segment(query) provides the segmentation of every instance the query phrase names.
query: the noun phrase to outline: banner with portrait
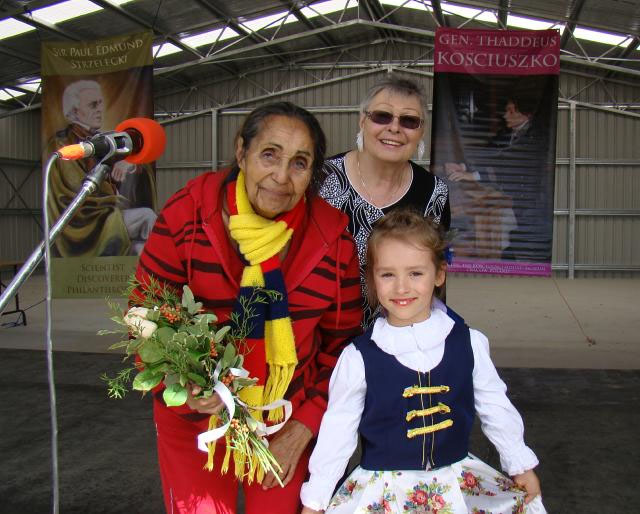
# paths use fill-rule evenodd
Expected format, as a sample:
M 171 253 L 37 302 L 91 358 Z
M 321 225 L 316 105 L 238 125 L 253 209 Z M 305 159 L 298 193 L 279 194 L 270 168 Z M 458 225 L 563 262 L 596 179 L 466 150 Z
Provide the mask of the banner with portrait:
M 551 274 L 556 133 L 560 35 L 556 30 L 533 31 L 458 29 L 441 28 L 436 31 L 434 62 L 434 86 L 431 166 L 433 172 L 449 181 L 453 233 L 453 261 L 448 270 L 458 272 L 547 276 Z
M 152 33 L 146 32 L 89 42 L 46 42 L 42 44 L 42 126 L 43 164 L 56 149 L 89 139 L 97 133 L 112 130 L 122 121 L 135 117 L 153 118 L 153 80 Z M 119 296 L 127 284 L 127 280 L 137 264 L 137 259 L 156 219 L 156 185 L 154 164 L 134 165 L 123 160 L 115 163 L 97 190 L 89 196 L 52 245 L 53 295 L 58 298 Z M 47 206 L 52 225 L 75 197 L 87 175 L 97 163 L 94 157 L 73 161 L 57 160 L 51 170 Z

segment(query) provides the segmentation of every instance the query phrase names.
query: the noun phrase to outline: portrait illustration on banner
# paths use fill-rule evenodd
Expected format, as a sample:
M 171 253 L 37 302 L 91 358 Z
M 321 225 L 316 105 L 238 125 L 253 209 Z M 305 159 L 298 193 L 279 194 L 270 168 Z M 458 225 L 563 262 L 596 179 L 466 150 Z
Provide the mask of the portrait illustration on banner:
M 62 257 L 139 255 L 156 218 L 155 211 L 155 180 L 153 168 L 149 165 L 135 165 L 122 160 L 115 163 L 95 193 L 87 198 L 85 204 L 55 242 L 55 254 Z M 124 112 L 108 94 L 117 85 L 122 83 L 121 76 L 126 80 L 131 73 L 127 71 L 102 76 L 97 79 L 64 79 L 60 77 L 55 86 L 49 84 L 46 95 L 57 95 L 59 99 L 58 129 L 48 138 L 45 148 L 46 155 L 51 155 L 56 149 L 90 139 L 98 133 L 114 129 L 118 122 L 131 117 L 139 117 L 139 113 L 131 110 Z M 98 162 L 93 156 L 76 161 L 56 161 L 50 177 L 49 213 L 52 220 L 56 220 L 73 199 L 87 175 Z M 149 101 L 150 91 L 139 95 L 138 107 Z

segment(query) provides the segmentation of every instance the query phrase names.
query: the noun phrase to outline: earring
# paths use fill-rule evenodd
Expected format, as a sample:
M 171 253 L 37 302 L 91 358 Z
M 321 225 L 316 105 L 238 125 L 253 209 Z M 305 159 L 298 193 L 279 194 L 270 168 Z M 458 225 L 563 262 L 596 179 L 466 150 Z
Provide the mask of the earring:
M 421 160 L 424 155 L 425 151 L 425 144 L 424 140 L 420 140 L 417 150 L 417 159 L 420 160 Z
M 359 152 L 362 152 L 363 150 L 364 145 L 363 144 L 363 133 L 361 129 L 357 134 L 356 137 L 356 146 Z

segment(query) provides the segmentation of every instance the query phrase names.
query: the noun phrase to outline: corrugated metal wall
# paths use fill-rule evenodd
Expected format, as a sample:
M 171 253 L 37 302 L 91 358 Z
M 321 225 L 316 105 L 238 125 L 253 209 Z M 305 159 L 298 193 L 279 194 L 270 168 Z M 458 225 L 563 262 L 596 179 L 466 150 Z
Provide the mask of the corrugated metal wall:
M 332 82 L 325 81 L 329 68 L 310 70 L 274 70 L 239 81 L 228 81 L 204 87 L 197 91 L 157 97 L 156 113 L 196 112 L 209 109 L 213 99 L 230 107 L 170 121 L 164 118 L 168 141 L 167 150 L 158 164 L 158 188 L 160 204 L 190 179 L 206 169 L 229 164 L 233 157 L 233 141 L 245 113 L 254 106 L 267 100 L 254 100 L 268 95 L 269 91 L 291 90 L 286 94 L 276 96 L 304 106 L 315 112 L 328 137 L 330 154 L 352 148 L 357 126 L 357 107 L 363 94 L 385 72 L 339 66 L 331 71 Z M 576 108 L 575 241 L 573 250 L 576 276 L 603 274 L 590 268 L 611 268 L 606 274 L 626 275 L 634 272 L 625 269 L 640 268 L 640 146 L 636 142 L 640 133 L 640 119 L 583 107 Z M 30 170 L 28 163 L 9 162 L 5 159 L 37 160 L 40 147 L 39 111 L 0 119 L 0 167 L 17 188 Z M 566 270 L 569 258 L 570 126 L 570 111 L 565 103 L 561 103 L 558 120 L 556 183 L 553 263 L 556 269 Z M 0 259 L 22 259 L 29 255 L 41 237 L 38 225 L 28 213 L 12 214 L 6 209 L 27 207 L 15 196 L 5 176 L 0 175 L 0 225 Z M 593 82 L 595 78 L 582 74 L 562 73 L 560 83 L 560 96 L 581 102 L 598 103 L 632 103 L 638 99 L 640 87 L 624 82 Z M 35 172 L 22 186 L 20 193 L 29 208 L 39 209 L 39 173 Z M 379 49 L 368 47 L 355 52 L 355 57 L 374 64 L 381 58 Z M 424 48 L 397 47 L 406 53 L 395 57 L 404 61 L 416 59 L 424 52 Z M 431 69 L 420 66 L 412 77 L 420 79 L 431 96 L 432 80 L 426 73 Z M 429 143 L 431 126 L 427 123 L 424 140 Z
M 40 142 L 40 111 L 32 111 L 0 119 L 0 260 L 21 260 L 28 256 L 41 241 L 40 216 L 41 199 Z

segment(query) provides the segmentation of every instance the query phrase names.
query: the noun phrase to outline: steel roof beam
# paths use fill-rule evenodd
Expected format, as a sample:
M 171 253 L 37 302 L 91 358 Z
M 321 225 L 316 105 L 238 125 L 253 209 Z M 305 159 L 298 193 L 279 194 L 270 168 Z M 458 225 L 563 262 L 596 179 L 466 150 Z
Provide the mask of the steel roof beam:
M 448 22 L 445 16 L 444 16 L 440 2 L 440 0 L 431 0 L 431 4 L 434 16 L 435 19 L 439 26 L 444 27 L 449 27 Z
M 617 58 L 622 60 L 623 59 L 627 59 L 633 52 L 637 50 L 640 43 L 640 38 L 637 36 L 632 39 L 626 48 L 620 50 L 619 54 Z M 610 71 L 603 77 L 606 79 L 610 78 L 616 72 Z
M 60 0 L 33 0 L 28 3 L 28 6 L 19 7 L 11 8 L 4 7 L 0 15 L 0 21 L 36 10 L 41 8 L 50 6 L 60 2 Z
M 281 0 L 281 1 L 299 21 L 305 25 L 309 29 L 313 30 L 319 27 L 304 15 L 296 5 L 295 3 L 288 0 Z M 326 46 L 337 46 L 337 43 L 328 35 L 324 34 L 320 34 L 316 37 Z
M 592 61 L 588 61 L 585 59 L 581 59 L 569 56 L 561 55 L 560 57 L 560 61 L 598 69 L 630 75 L 640 78 L 640 70 L 613 65 L 609 65 L 604 63 Z
M 385 14 L 384 10 L 380 3 L 376 0 L 362 0 L 361 3 L 363 3 L 367 12 L 369 16 L 373 22 L 378 22 L 381 18 L 385 17 Z M 393 31 L 384 28 L 380 28 L 379 32 L 383 38 L 397 37 L 397 33 L 393 33 Z M 398 25 L 394 22 L 393 15 L 386 16 L 386 18 L 390 21 L 386 24 L 393 25 Z
M 74 41 L 79 41 L 81 38 L 65 30 L 64 30 L 53 24 L 51 24 L 42 20 L 38 20 L 34 19 L 31 15 L 23 14 L 19 14 L 12 17 L 20 21 L 21 21 L 38 29 L 44 30 L 49 32 L 62 38 Z
M 551 22 L 555 21 L 558 23 L 568 23 L 567 17 L 563 20 L 553 16 L 545 15 L 540 12 L 533 9 L 534 8 L 520 7 L 524 4 L 520 1 L 518 6 L 512 6 L 510 10 L 510 14 L 540 19 L 542 18 Z M 481 8 L 495 11 L 496 7 L 496 0 L 457 0 L 456 2 L 468 7 Z M 579 22 L 581 27 L 590 28 L 597 30 L 601 30 L 616 33 L 620 33 L 620 29 L 609 26 L 602 23 L 588 22 L 583 20 Z M 564 5 L 564 2 L 558 2 L 559 5 Z
M 203 56 L 199 51 L 183 43 L 177 38 L 170 34 L 160 32 L 155 26 L 120 7 L 104 0 L 90 0 L 104 9 L 118 14 L 139 26 L 153 31 L 154 35 L 164 37 L 174 45 L 198 58 L 202 58 Z
M 338 24 L 327 26 L 293 35 L 287 36 L 274 40 L 262 42 L 249 47 L 232 49 L 208 56 L 196 61 L 158 68 L 155 70 L 155 74 L 162 75 L 177 70 L 187 68 L 198 65 L 213 63 L 226 58 L 243 54 L 257 50 L 275 46 L 324 33 L 341 30 L 346 27 L 352 27 L 361 24 L 363 20 L 352 20 Z
M 187 52 L 199 59 L 205 57 L 200 51 L 184 43 L 178 38 L 173 35 L 162 32 L 153 25 L 131 13 L 119 6 L 110 3 L 104 0 L 91 0 L 105 9 L 116 13 L 126 18 L 140 26 L 153 31 L 156 36 L 161 36 L 171 43 L 182 50 Z M 228 74 L 235 74 L 234 70 L 222 64 L 216 65 Z M 191 87 L 191 83 L 187 79 L 186 84 L 184 79 L 178 78 L 176 81 L 185 85 Z
M 301 63 L 314 59 L 318 59 L 330 56 L 335 55 L 335 50 L 325 50 L 315 54 L 309 55 L 292 61 L 286 66 L 289 68 L 302 68 Z M 248 71 L 245 75 L 254 75 L 283 68 L 282 64 L 271 64 L 266 66 Z M 237 79 L 237 77 L 225 77 L 218 80 L 207 79 L 197 83 L 196 87 L 206 87 Z M 374 44 L 379 44 L 381 40 L 376 41 L 351 45 L 342 48 L 342 50 L 347 52 L 353 50 Z M 156 97 L 161 97 L 173 95 L 181 92 L 183 89 L 176 89 L 169 91 L 161 91 Z M 328 62 L 327 66 L 332 66 Z
M 558 101 L 570 104 L 572 103 L 578 106 L 584 107 L 588 109 L 592 109 L 619 115 L 635 118 L 640 118 L 640 113 L 636 113 L 625 110 L 612 107 L 602 106 L 596 104 L 568 99 L 560 97 Z
M 6 86 L 9 88 L 22 93 L 26 95 L 30 95 L 34 96 L 38 93 L 35 91 L 30 90 L 24 88 L 19 85 L 14 85 L 10 86 Z
M 390 12 L 390 14 L 385 14 L 385 10 L 378 0 L 367 0 L 377 17 L 377 20 L 373 20 L 375 21 L 379 20 L 383 18 L 388 19 L 390 24 L 397 25 L 397 22 L 394 17 L 393 13 L 396 9 Z
M 260 40 L 255 33 L 248 31 L 237 22 L 237 20 L 230 16 L 218 7 L 207 0 L 196 0 L 199 5 L 222 21 L 228 26 L 230 27 L 239 34 L 248 38 L 255 42 L 261 42 L 265 39 Z
M 508 17 L 510 6 L 510 0 L 500 0 L 498 10 L 497 17 L 499 24 L 502 28 L 507 28 Z
M 573 30 L 575 29 L 576 23 L 579 17 L 585 2 L 585 0 L 577 0 L 573 5 L 569 16 L 561 39 L 560 46 L 561 49 L 565 47 L 570 38 L 573 36 Z
M 40 68 L 40 62 L 37 58 L 29 56 L 22 52 L 17 51 L 6 47 L 0 44 L 0 53 L 13 57 L 22 61 L 37 65 Z M 35 73 L 39 74 L 39 71 Z
M 377 16 L 372 7 L 370 3 L 366 0 L 362 1 L 358 0 L 358 5 L 363 5 L 364 9 L 369 17 L 371 21 L 376 21 L 381 16 Z M 378 28 L 377 31 L 379 36 L 383 38 L 388 38 L 389 34 L 383 29 Z
M 625 59 L 627 58 L 637 49 L 640 44 L 640 38 L 637 36 L 633 38 L 633 39 L 620 55 L 619 58 L 621 59 Z
M 213 4 L 208 0 L 197 0 L 197 3 L 212 14 L 226 23 L 230 27 L 240 35 L 248 38 L 252 41 L 256 43 L 262 42 L 255 32 L 248 31 L 237 22 L 237 20 L 227 14 L 217 6 Z M 265 50 L 273 57 L 283 63 L 285 62 L 282 58 L 270 50 Z
M 19 84 L 21 79 L 23 79 L 26 77 L 40 77 L 40 68 L 37 69 L 31 70 L 30 72 L 26 73 L 15 74 L 11 76 L 7 76 L 3 78 L 4 81 L 0 87 L 14 87 L 14 85 Z
M 561 68 L 561 73 L 595 79 L 605 79 L 605 75 L 602 75 L 579 71 L 574 69 Z M 616 78 L 606 78 L 606 82 L 614 83 L 622 85 L 634 87 L 638 87 L 638 83 L 636 82 L 629 81 Z

